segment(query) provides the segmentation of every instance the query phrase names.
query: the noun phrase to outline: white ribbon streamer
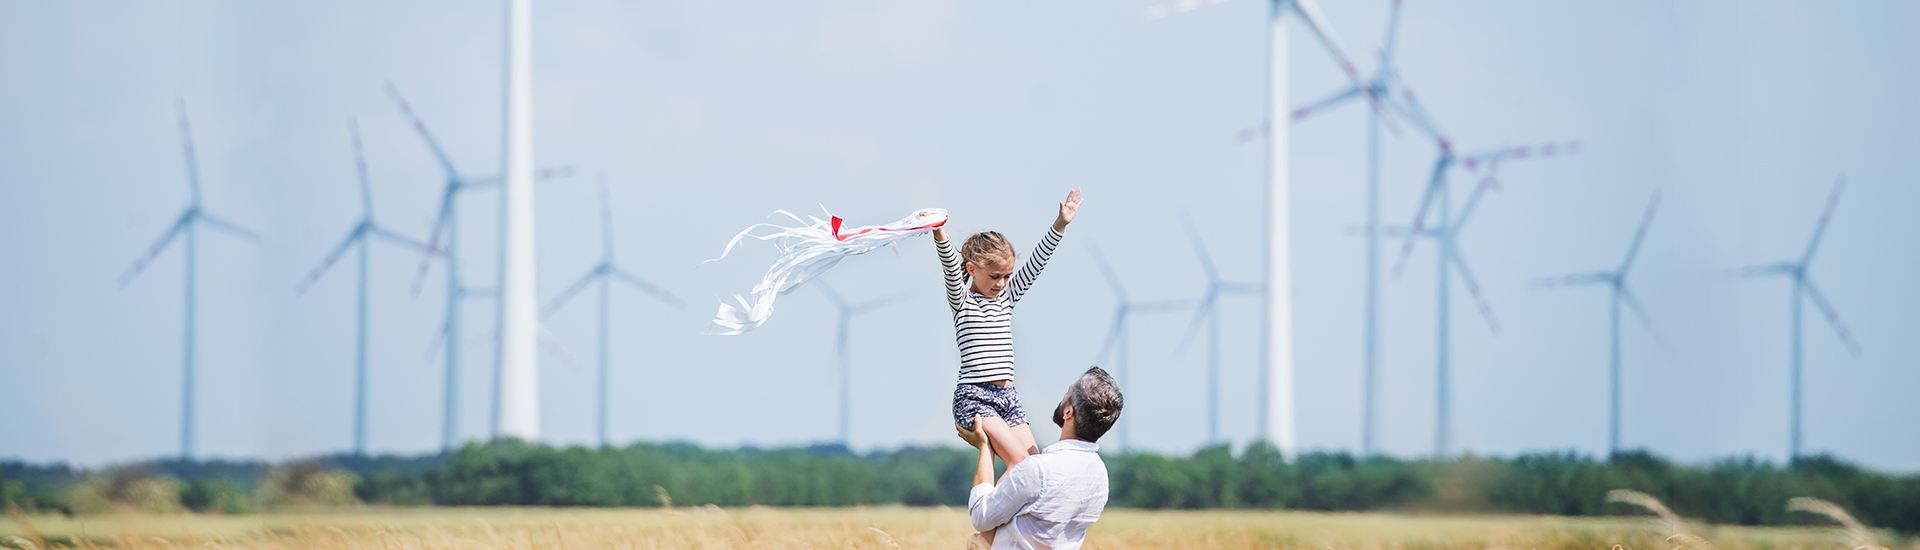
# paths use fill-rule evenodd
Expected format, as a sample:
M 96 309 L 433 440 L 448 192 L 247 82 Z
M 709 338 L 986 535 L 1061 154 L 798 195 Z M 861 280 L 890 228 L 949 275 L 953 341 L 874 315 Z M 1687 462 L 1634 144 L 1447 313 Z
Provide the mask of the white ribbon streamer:
M 738 306 L 722 302 L 713 323 L 725 330 L 721 335 L 737 335 L 758 327 L 770 317 L 775 297 L 790 292 L 799 285 L 823 273 L 848 256 L 864 254 L 904 240 L 926 234 L 946 223 L 948 215 L 945 209 L 929 208 L 917 211 L 904 219 L 889 224 L 854 228 L 843 227 L 843 220 L 828 213 L 829 220 L 809 216 L 811 223 L 783 209 L 774 213 L 792 218 L 800 226 L 786 227 L 770 223 L 756 224 L 739 233 L 730 241 L 720 257 L 707 262 L 722 260 L 747 237 L 774 241 L 781 254 L 748 296 L 735 295 Z M 760 228 L 773 228 L 779 231 L 765 234 L 754 234 Z

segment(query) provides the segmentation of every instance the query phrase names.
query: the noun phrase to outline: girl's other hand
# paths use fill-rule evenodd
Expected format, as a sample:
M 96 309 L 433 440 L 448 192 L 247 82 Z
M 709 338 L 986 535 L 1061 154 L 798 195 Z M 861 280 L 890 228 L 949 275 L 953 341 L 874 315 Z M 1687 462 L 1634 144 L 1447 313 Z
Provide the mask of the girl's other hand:
M 1082 191 L 1079 187 L 1071 190 L 1066 199 L 1059 201 L 1059 210 L 1058 217 L 1054 225 L 1055 231 L 1064 231 L 1065 227 L 1072 222 L 1082 202 Z

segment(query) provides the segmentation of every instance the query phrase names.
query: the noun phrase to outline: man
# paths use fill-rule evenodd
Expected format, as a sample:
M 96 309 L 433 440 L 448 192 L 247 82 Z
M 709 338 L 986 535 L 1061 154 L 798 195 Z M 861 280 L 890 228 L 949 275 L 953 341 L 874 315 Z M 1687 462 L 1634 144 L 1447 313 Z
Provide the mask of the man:
M 1108 499 L 1108 475 L 1095 442 L 1109 430 L 1120 414 L 1124 400 L 1115 380 L 1102 368 L 1094 367 L 1075 380 L 1053 413 L 1053 422 L 1061 428 L 1060 440 L 1039 454 L 1033 455 L 1008 470 L 996 486 L 993 482 L 994 454 L 981 422 L 976 422 L 972 431 L 960 430 L 960 436 L 979 450 L 979 460 L 969 500 L 969 511 L 974 530 L 981 531 L 980 538 L 994 549 L 1054 550 L 1075 550 L 1081 547 L 1087 529 L 1097 520 Z

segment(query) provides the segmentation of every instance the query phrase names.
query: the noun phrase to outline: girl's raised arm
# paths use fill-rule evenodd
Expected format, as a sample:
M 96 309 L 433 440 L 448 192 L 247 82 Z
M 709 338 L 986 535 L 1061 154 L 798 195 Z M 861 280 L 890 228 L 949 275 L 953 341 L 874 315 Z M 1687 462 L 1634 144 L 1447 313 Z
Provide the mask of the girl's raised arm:
M 956 312 L 960 310 L 963 297 L 963 273 L 959 257 L 947 240 L 943 228 L 935 228 L 933 233 L 936 247 L 942 265 L 947 297 L 951 309 Z

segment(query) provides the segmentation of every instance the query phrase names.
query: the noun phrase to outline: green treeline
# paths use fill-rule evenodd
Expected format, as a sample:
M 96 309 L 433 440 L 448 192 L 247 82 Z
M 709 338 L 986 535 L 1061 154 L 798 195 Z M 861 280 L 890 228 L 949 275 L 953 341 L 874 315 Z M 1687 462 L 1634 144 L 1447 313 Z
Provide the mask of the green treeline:
M 638 443 L 619 448 L 552 447 L 509 440 L 470 444 L 451 454 L 414 457 L 333 457 L 288 463 L 159 461 L 88 473 L 56 466 L 0 463 L 0 497 L 26 508 L 80 513 L 127 507 L 164 512 L 169 507 L 242 513 L 293 505 L 350 505 L 355 502 L 418 505 L 654 506 L 693 505 L 847 506 L 864 504 L 965 505 L 975 455 L 970 449 L 910 448 L 857 455 L 841 447 L 712 450 L 688 444 Z M 1680 515 L 1714 523 L 1761 525 L 1820 523 L 1825 520 L 1785 509 L 1788 498 L 1810 495 L 1839 504 L 1868 525 L 1920 533 L 1920 475 L 1898 476 L 1868 470 L 1830 457 L 1804 458 L 1783 466 L 1746 457 L 1698 465 L 1677 464 L 1644 452 L 1620 453 L 1604 460 L 1572 453 L 1533 453 L 1510 458 L 1462 457 L 1443 460 L 1358 457 L 1343 453 L 1307 453 L 1289 459 L 1266 444 L 1253 444 L 1235 453 L 1225 445 L 1205 448 L 1185 457 L 1132 452 L 1105 456 L 1112 482 L 1111 506 L 1143 508 L 1275 508 L 1339 511 L 1392 509 L 1506 512 L 1586 516 L 1644 512 L 1605 501 L 1609 489 L 1634 489 L 1660 498 Z

